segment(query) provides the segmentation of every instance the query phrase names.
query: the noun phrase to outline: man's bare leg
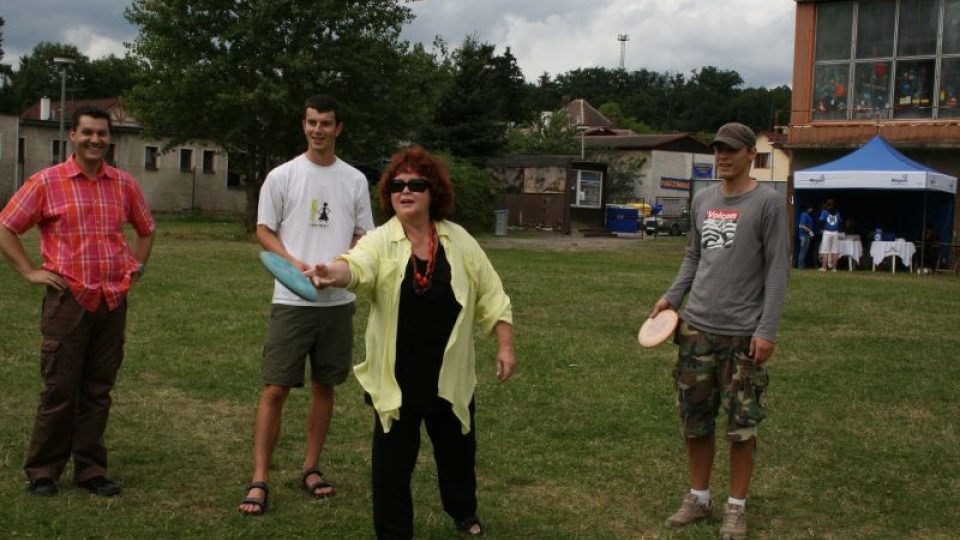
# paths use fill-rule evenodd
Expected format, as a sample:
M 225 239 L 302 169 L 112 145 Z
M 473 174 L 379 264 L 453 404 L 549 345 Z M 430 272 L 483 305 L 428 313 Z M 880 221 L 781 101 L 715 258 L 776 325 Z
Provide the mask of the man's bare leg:
M 280 430 L 283 406 L 289 393 L 288 387 L 267 384 L 263 389 L 255 416 L 254 437 L 254 470 L 252 481 L 268 483 L 270 462 L 279 436 Z M 260 507 L 252 504 L 241 504 L 239 508 L 240 512 L 246 514 L 260 513 Z M 261 488 L 253 488 L 247 493 L 246 497 L 263 499 L 266 495 Z

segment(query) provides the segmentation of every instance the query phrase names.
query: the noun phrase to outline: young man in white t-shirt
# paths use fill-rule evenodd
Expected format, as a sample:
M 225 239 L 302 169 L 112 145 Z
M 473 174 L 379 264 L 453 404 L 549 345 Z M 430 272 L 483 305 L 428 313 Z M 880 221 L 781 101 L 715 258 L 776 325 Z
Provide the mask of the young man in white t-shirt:
M 256 412 L 254 436 L 254 474 L 238 510 L 247 515 L 261 515 L 267 508 L 270 461 L 279 435 L 282 409 L 291 387 L 302 387 L 306 360 L 311 362 L 311 400 L 308 414 L 307 445 L 302 468 L 301 487 L 314 498 L 333 496 L 336 491 L 324 478 L 317 466 L 331 420 L 334 401 L 334 387 L 345 380 L 352 364 L 352 320 L 355 296 L 346 290 L 331 288 L 320 292 L 318 302 L 305 301 L 276 281 L 268 330 L 263 352 L 262 376 L 264 385 Z M 302 125 L 307 144 L 306 152 L 272 170 L 262 186 L 258 208 L 257 237 L 263 249 L 279 254 L 301 270 L 307 270 L 348 250 L 373 225 L 367 181 L 364 174 L 336 157 L 335 143 L 343 127 L 339 104 L 331 96 L 317 95 L 306 100 Z

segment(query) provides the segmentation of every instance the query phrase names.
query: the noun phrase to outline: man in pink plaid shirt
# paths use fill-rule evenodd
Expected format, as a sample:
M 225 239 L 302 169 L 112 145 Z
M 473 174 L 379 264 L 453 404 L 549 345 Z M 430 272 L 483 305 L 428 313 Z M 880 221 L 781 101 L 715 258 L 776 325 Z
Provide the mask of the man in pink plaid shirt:
M 111 402 L 110 393 L 122 361 L 128 289 L 141 278 L 151 251 L 155 224 L 137 182 L 127 173 L 106 164 L 104 158 L 110 142 L 111 119 L 108 113 L 95 107 L 80 107 L 74 112 L 70 138 L 75 151 L 66 162 L 45 169 L 31 176 L 0 213 L 0 249 L 14 268 L 29 282 L 47 287 L 42 306 L 42 333 L 41 370 L 44 382 L 24 470 L 30 481 L 29 492 L 36 495 L 56 495 L 58 480 L 72 454 L 75 483 L 96 495 L 107 497 L 120 493 L 121 487 L 107 478 L 107 453 L 103 439 Z M 35 225 L 40 229 L 42 266 L 38 269 L 28 256 L 19 236 Z M 132 249 L 126 242 L 123 224 L 131 223 L 137 235 Z

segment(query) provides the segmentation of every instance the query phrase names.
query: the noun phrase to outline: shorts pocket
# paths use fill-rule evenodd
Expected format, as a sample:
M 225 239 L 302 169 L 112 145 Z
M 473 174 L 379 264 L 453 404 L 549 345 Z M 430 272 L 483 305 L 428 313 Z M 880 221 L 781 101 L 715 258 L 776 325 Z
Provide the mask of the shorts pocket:
M 769 376 L 765 368 L 754 366 L 751 362 L 740 365 L 744 371 L 742 382 L 734 398 L 736 403 L 734 418 L 738 426 L 751 427 L 758 425 L 766 416 L 766 407 L 764 401 L 764 397 L 769 381 Z

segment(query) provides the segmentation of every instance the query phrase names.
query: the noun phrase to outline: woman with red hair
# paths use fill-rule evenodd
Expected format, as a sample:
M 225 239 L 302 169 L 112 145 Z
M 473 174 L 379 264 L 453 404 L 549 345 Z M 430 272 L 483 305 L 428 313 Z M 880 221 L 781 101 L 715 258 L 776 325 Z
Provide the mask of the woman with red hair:
M 463 228 L 447 220 L 453 209 L 454 196 L 449 174 L 444 163 L 420 147 L 410 147 L 395 154 L 379 180 L 380 207 L 390 220 L 361 238 L 354 248 L 327 265 L 318 265 L 312 273 L 316 287 L 345 287 L 373 301 L 366 331 L 366 359 L 353 370 L 375 411 L 372 459 L 374 522 L 377 538 L 404 539 L 413 538 L 413 509 L 410 481 L 419 451 L 421 422 L 425 424 L 433 445 L 442 505 L 460 531 L 476 537 L 484 533 L 477 515 L 475 462 L 476 438 L 473 424 L 475 376 L 474 327 L 497 337 L 496 378 L 505 382 L 515 370 L 511 305 L 497 274 L 475 239 Z

